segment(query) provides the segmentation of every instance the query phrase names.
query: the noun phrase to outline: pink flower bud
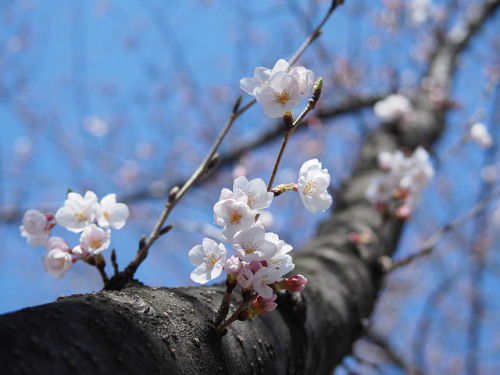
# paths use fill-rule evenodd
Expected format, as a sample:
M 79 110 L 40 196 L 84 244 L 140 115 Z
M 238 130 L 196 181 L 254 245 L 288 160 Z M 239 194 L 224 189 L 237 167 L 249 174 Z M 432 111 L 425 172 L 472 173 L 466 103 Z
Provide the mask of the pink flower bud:
M 248 317 L 251 318 L 255 316 L 260 314 L 264 314 L 273 311 L 277 305 L 274 301 L 276 300 L 277 296 L 276 294 L 272 294 L 271 298 L 264 298 L 260 296 L 257 298 L 247 310 Z
M 274 291 L 287 290 L 291 292 L 300 292 L 304 289 L 306 284 L 307 284 L 307 280 L 304 276 L 300 275 L 294 275 L 294 276 L 287 278 L 273 284 Z
M 246 266 L 242 268 L 241 269 L 237 275 L 237 280 L 240 285 L 244 288 L 249 288 L 252 284 L 254 276 L 254 275 L 251 269 Z
M 230 256 L 226 261 L 224 265 L 224 268 L 228 274 L 234 274 L 238 273 L 241 269 L 242 267 L 242 263 L 240 259 L 234 256 Z

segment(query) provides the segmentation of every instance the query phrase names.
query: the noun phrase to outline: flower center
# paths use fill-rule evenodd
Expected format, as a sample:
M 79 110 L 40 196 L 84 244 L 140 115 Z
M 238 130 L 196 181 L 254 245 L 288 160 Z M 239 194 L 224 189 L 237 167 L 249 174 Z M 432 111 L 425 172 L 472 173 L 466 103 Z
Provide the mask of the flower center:
M 228 218 L 228 224 L 238 224 L 240 221 L 242 217 L 243 216 L 239 213 L 235 211 L 229 213 Z
M 280 103 L 281 104 L 285 104 L 290 98 L 290 94 L 285 90 L 284 90 L 280 93 L 275 93 L 275 97 L 276 101 Z
M 101 246 L 102 242 L 101 240 L 97 239 L 93 239 L 91 242 L 92 249 L 93 248 L 99 248 Z
M 315 180 L 309 180 L 306 184 L 303 191 L 303 194 L 315 195 L 318 191 L 319 190 L 317 186 L 317 184 Z
M 267 261 L 273 264 L 275 269 L 278 270 L 280 270 L 280 265 L 281 259 L 279 258 L 274 258 L 276 259 L 271 259 Z
M 258 247 L 255 243 L 251 242 L 247 242 L 245 246 L 245 253 L 246 255 L 253 254 L 258 248 Z
M 86 221 L 87 220 L 87 216 L 85 212 L 86 211 L 82 211 L 79 213 L 75 213 L 75 216 L 79 219 L 83 221 Z
M 207 266 L 211 268 L 213 268 L 215 264 L 216 264 L 219 259 L 216 255 L 212 253 L 213 254 L 208 255 L 204 257 L 204 261 Z

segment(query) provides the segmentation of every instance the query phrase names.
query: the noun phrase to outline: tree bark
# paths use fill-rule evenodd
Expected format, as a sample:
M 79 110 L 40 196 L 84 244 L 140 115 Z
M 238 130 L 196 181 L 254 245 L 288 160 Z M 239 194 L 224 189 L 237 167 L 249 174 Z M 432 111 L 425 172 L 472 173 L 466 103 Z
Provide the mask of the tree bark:
M 87 374 L 92 373 L 139 374 L 327 374 L 350 352 L 353 344 L 362 333 L 375 304 L 383 277 L 379 262 L 380 255 L 390 255 L 395 251 L 403 224 L 399 219 L 384 219 L 363 197 L 371 177 L 378 173 L 377 156 L 382 150 L 391 151 L 404 147 L 411 149 L 420 144 L 432 145 L 444 129 L 446 106 L 435 105 L 427 91 L 421 90 L 412 99 L 417 115 L 416 120 L 405 127 L 389 124 L 373 132 L 364 143 L 351 178 L 345 182 L 336 196 L 336 205 L 331 218 L 321 225 L 316 236 L 295 258 L 296 272 L 305 275 L 310 282 L 301 294 L 280 294 L 277 311 L 243 322 L 236 322 L 229 327 L 226 335 L 219 339 L 211 320 L 223 296 L 225 286 L 181 288 L 151 288 L 139 285 L 132 285 L 120 291 L 105 291 L 62 298 L 53 303 L 23 310 L 0 317 L 0 372 L 4 374 Z M 486 18 L 500 4 L 499 0 L 486 0 L 483 8 L 488 12 L 474 14 L 466 24 L 471 35 L 459 40 L 450 34 L 430 63 L 428 77 L 448 97 L 450 82 L 457 54 L 464 48 Z M 374 236 L 370 244 L 355 244 L 347 239 L 350 232 L 370 232 Z

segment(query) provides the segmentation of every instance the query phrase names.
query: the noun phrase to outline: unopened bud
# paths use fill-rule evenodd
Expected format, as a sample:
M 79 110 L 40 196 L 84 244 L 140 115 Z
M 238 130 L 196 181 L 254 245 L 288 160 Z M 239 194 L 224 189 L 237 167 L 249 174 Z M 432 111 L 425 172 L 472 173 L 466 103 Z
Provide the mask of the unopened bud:
M 315 103 L 319 100 L 321 93 L 323 84 L 322 77 L 319 77 L 316 81 L 313 87 L 313 90 L 312 99 Z
M 179 186 L 174 186 L 170 191 L 168 197 L 168 202 L 173 202 L 175 199 L 177 194 L 180 189 Z
M 235 113 L 237 112 L 241 103 L 242 99 L 242 95 L 240 95 L 237 99 L 233 107 L 233 108 L 232 112 Z
M 274 294 L 269 298 L 264 298 L 260 296 L 256 299 L 246 311 L 248 318 L 251 318 L 257 315 L 264 314 L 273 311 L 278 305 L 274 302 L 278 295 Z
M 273 288 L 275 291 L 286 290 L 290 291 L 291 292 L 301 292 L 305 287 L 307 283 L 307 279 L 303 276 L 299 274 L 300 275 L 295 275 L 291 277 L 283 279 L 282 281 L 276 282 L 273 284 Z
M 292 128 L 293 126 L 293 116 L 291 112 L 289 111 L 282 115 L 282 117 L 284 125 L 287 130 Z
M 227 259 L 224 265 L 224 269 L 229 275 L 238 273 L 241 269 L 242 268 L 242 264 L 241 260 L 233 255 Z
M 244 267 L 238 272 L 237 276 L 237 280 L 240 285 L 244 288 L 249 288 L 252 284 L 254 276 L 254 275 L 251 269 L 246 267 Z

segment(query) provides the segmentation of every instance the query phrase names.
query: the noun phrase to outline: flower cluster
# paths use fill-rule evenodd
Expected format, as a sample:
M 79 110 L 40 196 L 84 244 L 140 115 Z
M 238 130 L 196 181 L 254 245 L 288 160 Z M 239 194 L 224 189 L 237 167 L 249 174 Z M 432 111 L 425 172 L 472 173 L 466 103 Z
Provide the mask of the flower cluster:
M 373 107 L 375 115 L 383 122 L 392 122 L 399 121 L 403 123 L 412 119 L 414 115 L 413 108 L 411 103 L 405 96 L 398 94 L 393 94 L 386 97 L 386 98 L 375 103 L 374 107 Z
M 87 191 L 83 198 L 80 194 L 72 192 L 69 193 L 63 207 L 59 208 L 55 215 L 51 214 L 45 214 L 37 210 L 29 209 L 23 217 L 23 224 L 20 228 L 21 235 L 27 238 L 28 243 L 33 246 L 46 246 L 48 253 L 42 259 L 44 268 L 48 273 L 57 278 L 62 278 L 77 260 L 81 259 L 85 260 L 98 255 L 109 247 L 111 238 L 111 232 L 110 228 L 121 229 L 125 224 L 129 214 L 128 207 L 122 203 L 116 203 L 116 194 L 110 194 L 98 201 L 96 194 L 91 191 Z M 64 239 L 51 235 L 51 230 L 57 223 L 74 233 L 81 233 L 79 244 L 72 249 Z
M 398 217 L 408 219 L 422 191 L 435 174 L 434 169 L 430 162 L 428 152 L 420 146 L 410 155 L 406 155 L 402 152 L 398 150 L 393 153 L 387 152 L 381 152 L 378 156 L 379 167 L 386 173 L 373 178 L 365 193 L 366 198 L 382 211 L 387 211 L 391 203 L 395 205 L 395 212 Z
M 280 117 L 285 113 L 296 107 L 300 102 L 302 97 L 307 97 L 314 84 L 314 73 L 302 66 L 291 68 L 285 60 L 281 59 L 276 62 L 272 70 L 261 66 L 254 69 L 254 77 L 246 77 L 240 80 L 240 87 L 250 95 L 255 96 L 256 100 L 262 107 L 267 117 L 274 118 Z
M 324 211 L 332 204 L 332 197 L 327 193 L 330 177 L 327 170 L 321 168 L 321 163 L 314 159 L 306 162 L 300 169 L 298 183 L 278 185 L 274 190 L 268 192 L 265 182 L 259 178 L 249 181 L 245 176 L 235 178 L 232 191 L 226 188 L 222 189 L 219 199 L 214 206 L 214 223 L 222 228 L 222 235 L 226 243 L 232 246 L 233 255 L 229 256 L 224 244 L 205 238 L 201 244 L 192 248 L 189 253 L 189 259 L 196 268 L 190 275 L 193 281 L 203 284 L 219 276 L 224 269 L 231 279 L 240 285 L 243 291 L 254 291 L 259 295 L 247 312 L 249 316 L 270 311 L 275 307 L 275 293 L 280 290 L 301 291 L 308 281 L 301 275 L 284 278 L 295 266 L 289 253 L 293 248 L 273 232 L 267 232 L 259 218 L 271 204 L 274 196 L 289 190 L 298 191 L 305 206 L 310 212 Z

